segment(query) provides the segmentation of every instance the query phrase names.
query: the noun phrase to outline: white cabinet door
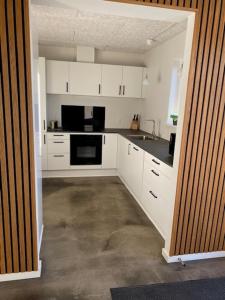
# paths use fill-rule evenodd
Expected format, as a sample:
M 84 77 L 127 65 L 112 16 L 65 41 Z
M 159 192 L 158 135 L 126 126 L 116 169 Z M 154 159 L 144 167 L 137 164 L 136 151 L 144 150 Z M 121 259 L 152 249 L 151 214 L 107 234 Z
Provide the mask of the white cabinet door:
M 129 173 L 129 180 L 128 184 L 129 184 L 131 189 L 138 199 L 141 199 L 142 193 L 142 183 L 143 175 L 144 155 L 144 151 L 137 146 L 133 144 L 131 144 L 130 149 L 130 154 Z
M 39 57 L 38 62 L 38 93 L 40 108 L 40 119 L 41 125 L 40 123 L 41 130 L 42 132 L 46 132 L 47 128 L 46 117 L 46 62 L 44 57 Z
M 97 96 L 101 95 L 101 65 L 98 64 L 88 63 L 71 62 L 70 64 L 69 62 L 69 74 L 70 81 L 69 86 L 70 94 L 79 95 L 88 95 Z
M 42 132 L 41 149 L 41 156 L 42 166 L 42 170 L 47 170 L 47 134 L 44 132 Z
M 69 62 L 60 61 L 48 60 L 47 59 L 46 66 L 46 75 L 47 89 L 47 93 L 52 94 L 68 94 L 69 92 Z
M 143 72 L 143 68 L 140 67 L 124 66 L 123 69 L 122 92 L 123 97 L 136 98 L 141 98 L 142 96 L 142 88 Z
M 117 134 L 104 134 L 103 137 L 103 143 L 102 152 L 103 150 L 102 157 L 102 168 L 105 169 L 114 169 L 116 168 L 117 160 Z
M 127 154 L 128 145 L 128 141 L 126 139 L 119 135 L 118 138 L 118 149 L 117 164 L 117 168 L 119 173 L 123 179 L 125 179 L 125 175 L 127 166 L 126 165 L 127 158 L 128 152 Z
M 122 72 L 123 68 L 122 66 L 110 65 L 102 65 L 102 96 L 105 96 L 118 97 L 122 96 Z

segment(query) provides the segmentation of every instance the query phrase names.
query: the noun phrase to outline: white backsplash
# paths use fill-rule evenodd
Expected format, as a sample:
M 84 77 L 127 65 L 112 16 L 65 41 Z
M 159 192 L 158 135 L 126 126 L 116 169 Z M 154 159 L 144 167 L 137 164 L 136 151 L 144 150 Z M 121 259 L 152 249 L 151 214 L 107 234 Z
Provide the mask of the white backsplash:
M 59 123 L 59 127 L 61 124 L 61 105 L 73 105 L 96 106 L 103 106 L 106 108 L 105 125 L 106 128 L 129 128 L 134 114 L 142 115 L 143 100 L 139 99 L 118 98 L 102 97 L 79 96 L 65 95 L 47 95 L 47 118 L 48 122 L 51 120 L 57 120 Z

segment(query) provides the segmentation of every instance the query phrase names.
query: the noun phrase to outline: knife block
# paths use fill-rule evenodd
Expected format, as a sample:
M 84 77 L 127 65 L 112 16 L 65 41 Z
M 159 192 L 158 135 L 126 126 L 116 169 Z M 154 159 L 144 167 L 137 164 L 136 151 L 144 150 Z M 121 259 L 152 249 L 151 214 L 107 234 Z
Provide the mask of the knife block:
M 139 130 L 140 126 L 140 125 L 139 121 L 133 120 L 132 120 L 130 128 L 132 130 Z

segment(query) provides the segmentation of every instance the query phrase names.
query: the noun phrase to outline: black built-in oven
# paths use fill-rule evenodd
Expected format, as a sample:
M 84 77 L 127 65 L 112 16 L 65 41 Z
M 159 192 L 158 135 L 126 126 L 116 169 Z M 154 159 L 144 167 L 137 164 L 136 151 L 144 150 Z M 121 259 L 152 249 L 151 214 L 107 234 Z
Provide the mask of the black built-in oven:
M 85 134 L 78 134 L 74 135 L 70 135 L 70 162 L 71 166 L 84 165 L 101 165 L 102 163 L 102 135 L 98 135 L 92 134 L 93 135 Z

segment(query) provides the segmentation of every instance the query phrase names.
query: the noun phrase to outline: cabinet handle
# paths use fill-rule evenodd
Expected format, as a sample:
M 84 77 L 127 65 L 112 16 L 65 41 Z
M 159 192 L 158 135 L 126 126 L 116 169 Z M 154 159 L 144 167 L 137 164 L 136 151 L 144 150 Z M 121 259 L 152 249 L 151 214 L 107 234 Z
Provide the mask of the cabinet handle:
M 59 135 L 55 134 L 53 136 L 57 137 L 61 137 L 65 136 L 61 134 L 62 135 L 58 134 Z
M 132 148 L 136 151 L 139 151 L 139 149 L 135 147 Z
M 121 95 L 121 91 L 122 87 L 120 84 L 119 89 L 119 95 Z
M 130 155 L 130 147 L 131 145 L 129 143 L 128 148 L 128 155 Z
M 106 138 L 104 134 L 103 140 L 104 146 L 106 143 Z
M 159 165 L 161 164 L 154 159 L 151 160 L 156 164 Z
M 66 83 L 66 91 L 68 94 L 69 90 L 69 85 L 67 81 Z
M 43 138 L 44 136 L 44 144 L 46 144 L 46 135 L 44 134 Z
M 101 93 L 101 85 L 100 83 L 98 88 L 99 88 L 98 92 L 99 90 L 99 96 Z
M 154 174 L 154 175 L 159 176 L 159 174 L 153 170 L 150 171 Z
M 148 192 L 156 199 L 159 198 L 151 191 Z
M 125 84 L 123 87 L 123 95 L 125 95 Z
M 58 158 L 63 157 L 65 156 L 63 155 L 54 155 L 54 157 Z
M 59 144 L 63 144 L 65 142 L 61 141 L 55 141 L 52 143 Z
M 44 119 L 43 121 L 43 128 L 45 131 L 46 128 L 46 124 Z

